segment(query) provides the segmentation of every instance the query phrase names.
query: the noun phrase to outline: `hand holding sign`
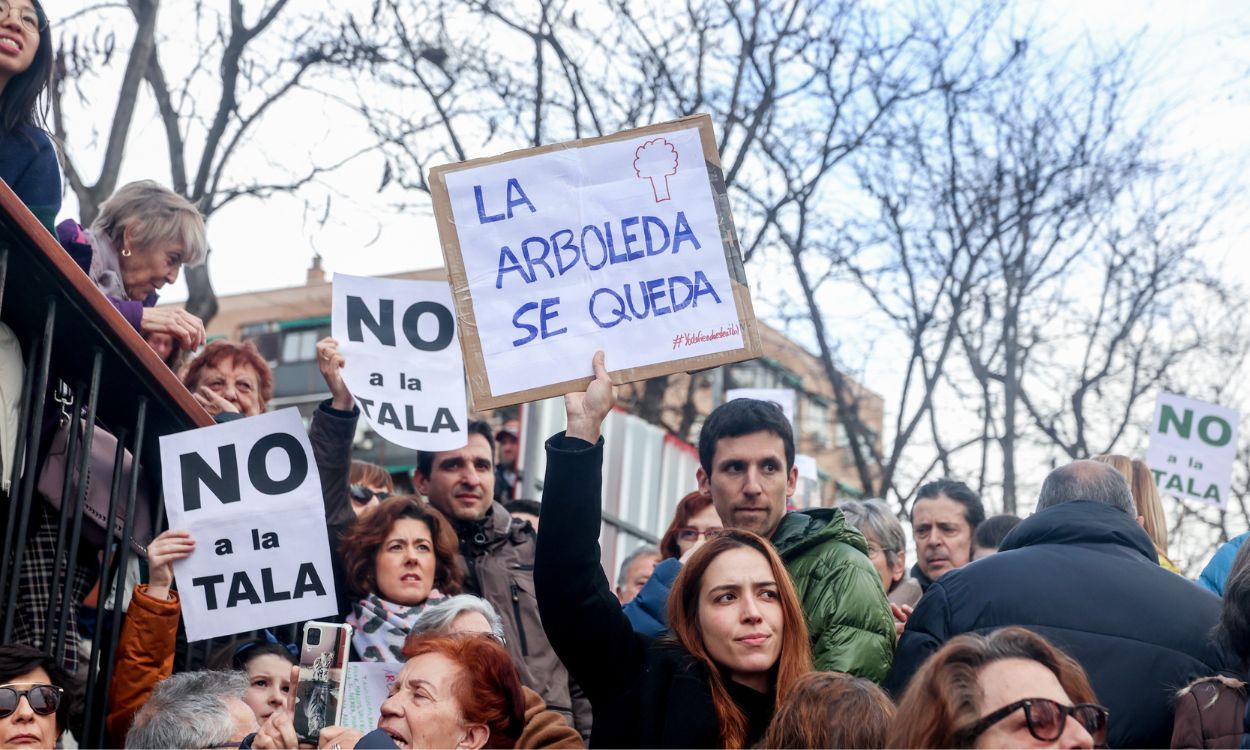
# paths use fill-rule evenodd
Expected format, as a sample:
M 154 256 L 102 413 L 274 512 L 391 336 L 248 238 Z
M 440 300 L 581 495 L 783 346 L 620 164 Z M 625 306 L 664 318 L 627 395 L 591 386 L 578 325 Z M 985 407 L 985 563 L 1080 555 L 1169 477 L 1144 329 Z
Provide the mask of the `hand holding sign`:
M 346 363 L 346 357 L 338 351 L 338 341 L 330 336 L 317 342 L 316 349 L 318 363 L 321 374 L 332 396 L 331 407 L 341 411 L 350 411 L 354 405 L 354 400 L 351 393 L 343 379 L 341 372 Z
M 602 423 L 615 404 L 615 389 L 606 369 L 604 352 L 598 350 L 593 357 L 592 366 L 595 376 L 584 393 L 570 393 L 565 395 L 565 402 L 567 422 L 566 436 L 585 440 L 593 444 L 598 442 L 600 436 Z
M 149 581 L 147 595 L 158 600 L 167 600 L 173 580 L 172 564 L 188 557 L 195 549 L 195 540 L 188 531 L 179 529 L 168 529 L 154 539 L 148 548 Z

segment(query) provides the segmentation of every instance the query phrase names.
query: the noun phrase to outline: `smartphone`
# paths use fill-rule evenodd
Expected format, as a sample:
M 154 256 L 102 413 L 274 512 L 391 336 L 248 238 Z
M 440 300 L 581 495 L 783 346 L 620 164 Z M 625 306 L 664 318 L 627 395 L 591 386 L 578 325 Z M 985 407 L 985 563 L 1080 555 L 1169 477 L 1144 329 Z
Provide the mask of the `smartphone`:
M 346 678 L 346 666 L 350 653 L 351 625 L 328 623 L 314 621 L 306 623 L 301 651 L 293 721 L 298 740 L 317 746 L 322 728 L 339 724 L 341 718 Z

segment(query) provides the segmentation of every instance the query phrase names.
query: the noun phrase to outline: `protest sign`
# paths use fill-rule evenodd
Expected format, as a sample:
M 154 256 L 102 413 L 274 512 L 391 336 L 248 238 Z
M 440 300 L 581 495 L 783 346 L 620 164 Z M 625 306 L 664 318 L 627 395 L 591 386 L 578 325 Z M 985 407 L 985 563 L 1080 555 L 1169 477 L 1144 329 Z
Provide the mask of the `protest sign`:
M 196 543 L 194 554 L 174 565 L 188 641 L 194 641 L 337 614 L 337 606 L 321 487 L 312 450 L 298 411 L 293 408 L 160 437 L 164 498 L 170 528 L 189 530 Z
M 542 399 L 581 389 L 590 381 L 592 353 L 603 348 L 614 383 L 630 382 L 671 373 L 698 370 L 760 356 L 760 343 L 709 117 L 703 115 L 598 138 L 553 145 L 432 169 L 430 179 L 436 219 L 455 304 L 474 410 Z
M 347 361 L 341 375 L 373 430 L 390 442 L 415 450 L 440 451 L 460 448 L 466 444 L 467 411 L 461 350 L 455 340 L 455 321 L 450 291 L 443 282 L 357 277 L 335 273 L 332 294 L 332 333 Z
M 780 406 L 787 420 L 793 427 L 794 421 L 796 394 L 793 389 L 737 388 L 727 390 L 725 394 L 726 402 L 741 398 L 748 398 L 772 402 Z
M 382 703 L 389 697 L 391 686 L 397 679 L 404 665 L 400 663 L 370 662 L 349 662 L 346 668 L 345 687 L 342 714 L 340 718 L 340 725 L 366 734 L 377 728 Z
M 1146 461 L 1155 476 L 1161 494 L 1196 500 L 1223 508 L 1227 504 L 1234 460 L 1236 456 L 1239 414 L 1231 409 L 1169 393 L 1161 392 L 1157 402 Z

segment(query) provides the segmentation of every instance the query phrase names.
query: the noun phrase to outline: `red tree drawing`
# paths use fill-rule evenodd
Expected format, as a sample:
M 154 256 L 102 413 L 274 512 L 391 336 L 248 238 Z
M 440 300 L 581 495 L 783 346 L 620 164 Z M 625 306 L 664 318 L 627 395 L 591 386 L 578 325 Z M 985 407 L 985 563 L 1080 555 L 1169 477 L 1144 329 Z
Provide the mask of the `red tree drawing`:
M 656 138 L 642 144 L 636 151 L 633 166 L 637 177 L 650 180 L 657 203 L 671 199 L 668 184 L 668 177 L 677 173 L 679 161 L 679 156 L 675 146 L 663 138 Z

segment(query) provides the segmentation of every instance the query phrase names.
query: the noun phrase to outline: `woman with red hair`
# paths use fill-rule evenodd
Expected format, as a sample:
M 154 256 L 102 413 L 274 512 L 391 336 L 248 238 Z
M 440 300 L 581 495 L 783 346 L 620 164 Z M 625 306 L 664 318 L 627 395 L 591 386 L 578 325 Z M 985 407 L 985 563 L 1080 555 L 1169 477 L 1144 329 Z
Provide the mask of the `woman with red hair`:
M 210 343 L 190 362 L 182 376 L 184 384 L 199 404 L 218 421 L 223 421 L 222 415 L 254 416 L 267 411 L 268 401 L 273 397 L 274 383 L 272 371 L 250 340 L 240 343 L 224 340 L 218 340 Z
M 657 637 L 668 631 L 666 610 L 669 593 L 686 557 L 696 548 L 722 531 L 722 522 L 713 504 L 710 493 L 695 491 L 684 496 L 677 504 L 673 519 L 660 542 L 661 562 L 656 565 L 647 583 L 632 600 L 624 605 L 623 609 L 636 633 L 649 637 Z
M 366 735 L 340 726 L 324 727 L 320 733 L 320 747 L 394 747 L 430 750 L 449 747 L 458 750 L 478 750 L 482 748 L 514 748 L 524 726 L 525 699 L 517 670 L 506 649 L 493 639 L 476 634 L 450 635 L 429 634 L 411 638 L 404 649 L 407 661 L 392 687 L 391 695 L 382 705 L 377 730 Z M 290 719 L 276 714 L 261 730 L 252 746 L 259 748 L 293 748 L 297 746 Z

